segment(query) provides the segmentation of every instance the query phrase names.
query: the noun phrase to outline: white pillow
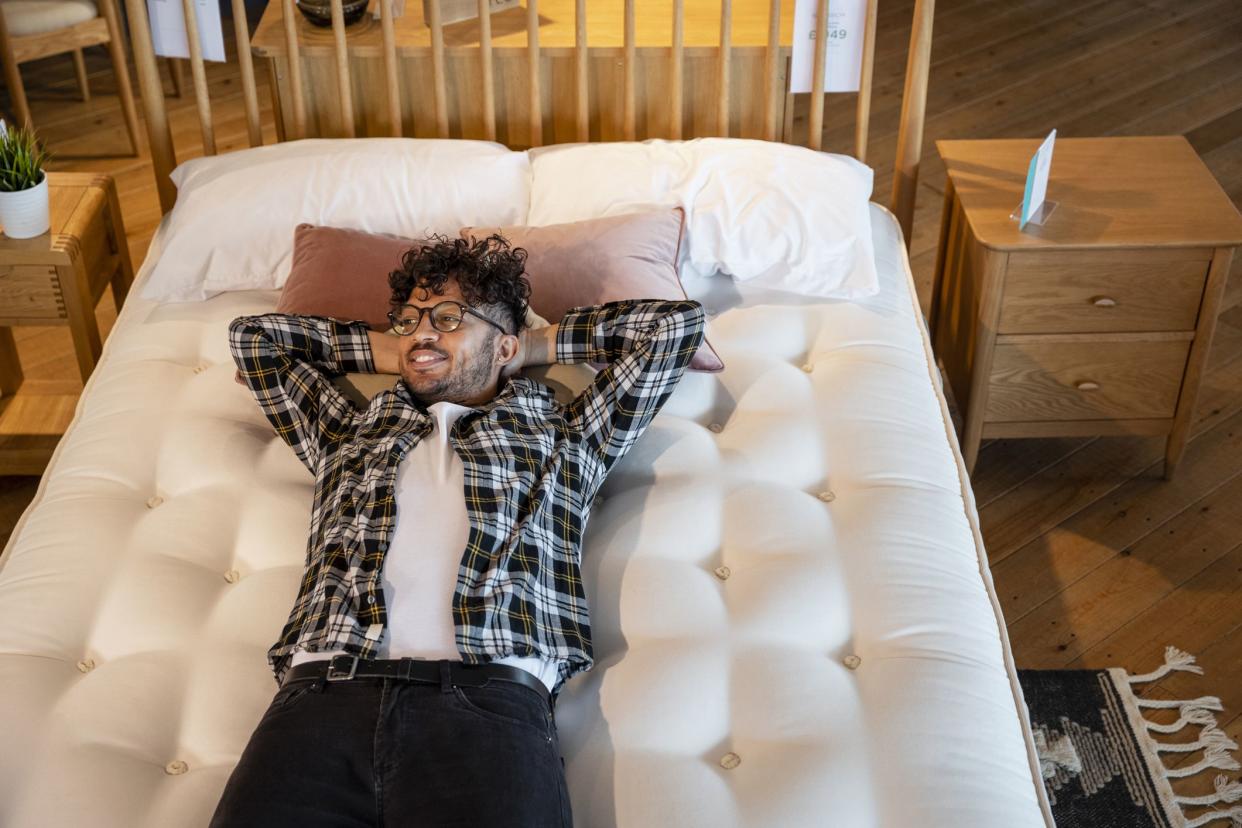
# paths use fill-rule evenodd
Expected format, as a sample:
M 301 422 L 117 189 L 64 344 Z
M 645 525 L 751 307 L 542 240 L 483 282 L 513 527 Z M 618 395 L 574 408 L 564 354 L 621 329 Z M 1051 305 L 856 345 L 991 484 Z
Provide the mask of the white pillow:
M 852 157 L 819 152 L 787 144 L 746 139 L 704 138 L 681 142 L 660 140 L 555 146 L 531 150 L 532 188 L 528 222 L 532 225 L 553 224 L 632 212 L 654 205 L 681 206 L 686 210 L 686 236 L 679 265 L 684 274 L 704 275 L 718 268 L 739 281 L 754 281 L 769 287 L 818 297 L 856 299 L 874 295 L 878 290 L 868 204 L 873 182 L 873 170 Z
M 161 302 L 203 300 L 222 291 L 281 288 L 289 275 L 295 225 L 306 222 L 416 238 L 435 231 L 456 239 L 461 226 L 525 224 L 529 199 L 530 173 L 528 156 L 492 142 L 442 139 L 371 138 L 365 139 L 313 139 L 288 142 L 186 161 L 170 174 L 179 191 L 162 253 L 142 293 L 143 298 Z

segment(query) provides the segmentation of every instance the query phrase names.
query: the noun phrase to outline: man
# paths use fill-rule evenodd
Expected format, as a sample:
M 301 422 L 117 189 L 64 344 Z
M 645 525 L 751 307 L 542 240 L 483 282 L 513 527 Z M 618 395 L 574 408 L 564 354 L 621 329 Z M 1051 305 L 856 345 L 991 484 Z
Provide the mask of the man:
M 703 338 L 703 309 L 697 302 L 629 300 L 570 310 L 556 326 L 523 328 L 530 285 L 524 276 L 525 252 L 497 235 L 474 241 L 433 236 L 411 249 L 390 277 L 395 337 L 368 330 L 365 323 L 275 314 L 240 317 L 230 325 L 230 342 L 239 373 L 280 435 L 317 478 L 305 573 L 290 618 L 268 656 L 280 687 L 250 740 L 217 806 L 213 826 L 570 826 L 572 819 L 554 718 L 555 701 L 567 678 L 592 667 L 589 617 L 578 559 L 583 531 L 596 490 L 672 393 Z M 608 363 L 576 399 L 562 406 L 549 388 L 516 372 L 522 367 L 555 362 Z M 359 410 L 328 379 L 343 372 L 396 373 L 401 380 Z

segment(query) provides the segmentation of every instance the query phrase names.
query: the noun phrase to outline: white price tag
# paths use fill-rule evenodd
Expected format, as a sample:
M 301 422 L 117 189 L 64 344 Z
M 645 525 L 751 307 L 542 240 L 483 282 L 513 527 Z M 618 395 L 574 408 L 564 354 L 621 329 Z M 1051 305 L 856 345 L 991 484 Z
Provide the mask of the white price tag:
M 860 83 L 864 28 L 867 0 L 831 0 L 828 4 L 827 45 L 825 60 L 825 92 L 847 92 L 858 91 Z M 790 92 L 812 92 L 816 23 L 818 0 L 795 0 Z
M 181 0 L 147 0 L 152 39 L 155 53 L 160 57 L 189 58 L 188 40 Z M 204 60 L 224 62 L 225 56 L 219 0 L 194 0 L 195 14 L 201 48 Z

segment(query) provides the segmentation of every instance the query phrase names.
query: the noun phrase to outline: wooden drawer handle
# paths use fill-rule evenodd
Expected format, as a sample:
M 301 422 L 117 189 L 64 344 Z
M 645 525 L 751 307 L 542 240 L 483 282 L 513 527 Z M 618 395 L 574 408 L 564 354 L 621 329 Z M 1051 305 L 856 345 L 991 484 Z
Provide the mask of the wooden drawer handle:
M 1075 383 L 1075 388 L 1080 391 L 1091 391 L 1098 390 L 1100 387 L 1099 383 L 1089 380 L 1086 380 Z
M 1091 299 L 1092 304 L 1097 307 L 1103 307 L 1108 308 L 1115 307 L 1119 304 L 1116 300 L 1108 296 L 1098 296 Z

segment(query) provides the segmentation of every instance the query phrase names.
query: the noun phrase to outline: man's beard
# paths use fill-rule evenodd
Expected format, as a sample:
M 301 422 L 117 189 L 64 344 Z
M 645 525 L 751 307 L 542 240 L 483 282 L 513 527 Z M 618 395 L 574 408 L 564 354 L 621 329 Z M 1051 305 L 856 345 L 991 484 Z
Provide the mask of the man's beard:
M 493 334 L 482 347 L 465 356 L 460 364 L 454 366 L 448 374 L 431 381 L 414 373 L 408 361 L 403 361 L 401 372 L 402 379 L 410 393 L 425 404 L 446 401 L 460 404 L 477 397 L 490 381 L 491 366 L 486 356 L 491 353 L 495 335 Z M 411 381 L 412 376 L 421 381 L 417 385 Z

